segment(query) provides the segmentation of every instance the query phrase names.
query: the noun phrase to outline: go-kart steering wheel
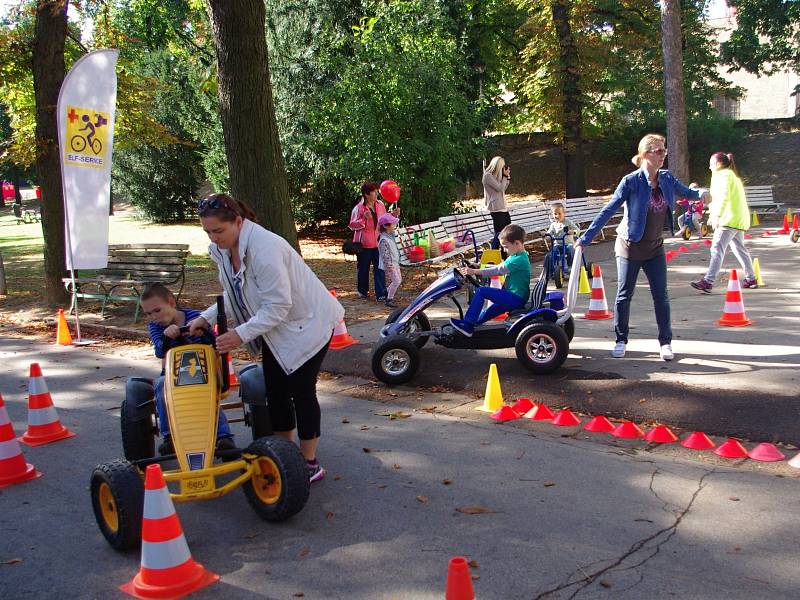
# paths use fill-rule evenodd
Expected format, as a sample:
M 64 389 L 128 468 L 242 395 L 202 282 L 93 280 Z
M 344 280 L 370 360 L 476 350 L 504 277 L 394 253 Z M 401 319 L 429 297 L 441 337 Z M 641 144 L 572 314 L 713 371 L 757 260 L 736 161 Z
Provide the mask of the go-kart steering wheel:
M 459 272 L 465 280 L 475 287 L 480 287 L 483 285 L 479 278 L 473 275 L 469 274 L 459 271 Z M 461 261 L 463 267 L 469 267 L 470 263 L 467 260 L 462 258 Z
M 180 326 L 180 335 L 176 338 L 170 338 L 167 336 L 162 334 L 162 346 L 165 351 L 169 349 L 191 344 L 192 342 L 186 337 L 189 333 L 189 325 Z M 200 343 L 215 346 L 215 336 L 209 331 L 205 329 L 200 337 Z

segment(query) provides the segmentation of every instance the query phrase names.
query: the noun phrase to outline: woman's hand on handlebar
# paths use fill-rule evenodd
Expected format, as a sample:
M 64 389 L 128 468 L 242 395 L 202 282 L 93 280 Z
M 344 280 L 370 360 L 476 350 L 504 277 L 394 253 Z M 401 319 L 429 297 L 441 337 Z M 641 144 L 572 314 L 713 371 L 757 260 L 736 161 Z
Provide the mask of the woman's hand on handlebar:
M 242 345 L 243 341 L 235 330 L 231 330 L 221 335 L 216 338 L 216 348 L 219 353 L 223 354 L 235 349 Z
M 188 323 L 189 330 L 189 334 L 192 336 L 201 337 L 206 330 L 207 332 L 210 328 L 210 324 L 205 318 L 201 317 L 197 317 L 197 318 Z

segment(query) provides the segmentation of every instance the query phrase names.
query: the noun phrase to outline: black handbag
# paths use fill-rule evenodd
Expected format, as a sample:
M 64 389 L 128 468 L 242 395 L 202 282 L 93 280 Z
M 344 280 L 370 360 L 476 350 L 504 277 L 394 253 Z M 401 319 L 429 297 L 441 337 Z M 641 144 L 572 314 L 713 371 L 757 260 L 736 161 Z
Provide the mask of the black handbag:
M 357 255 L 363 250 L 363 246 L 361 241 L 354 241 L 353 242 L 352 238 L 349 238 L 344 241 L 342 246 L 342 250 L 344 254 L 353 255 Z M 360 232 L 359 240 L 363 237 L 363 229 Z

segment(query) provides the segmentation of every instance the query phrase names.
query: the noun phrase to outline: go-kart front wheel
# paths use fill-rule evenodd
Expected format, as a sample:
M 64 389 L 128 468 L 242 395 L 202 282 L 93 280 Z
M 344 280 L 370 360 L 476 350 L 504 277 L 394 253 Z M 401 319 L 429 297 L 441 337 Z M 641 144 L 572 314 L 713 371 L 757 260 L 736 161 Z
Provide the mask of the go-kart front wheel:
M 563 288 L 565 274 L 562 267 L 560 263 L 553 266 L 553 279 L 555 287 L 559 289 Z
M 709 226 L 705 223 L 701 223 L 700 228 L 700 236 L 702 237 L 706 237 L 709 233 Z
M 429 320 L 423 311 L 419 311 L 407 322 L 404 331 L 405 334 L 421 331 L 432 331 Z M 386 319 L 385 325 L 389 325 L 397 321 L 400 316 L 405 309 L 401 307 L 394 310 Z M 428 341 L 429 336 L 416 336 L 413 342 L 419 349 L 423 348 Z
M 691 238 L 693 231 L 687 226 L 685 226 L 682 232 L 682 238 L 687 241 Z
M 791 232 L 790 237 L 791 242 L 796 243 L 800 240 L 800 230 L 796 229 Z
M 121 407 L 120 424 L 123 452 L 126 459 L 132 461 L 148 458 L 155 456 L 155 434 L 157 430 L 155 426 L 155 411 L 154 388 L 151 381 L 140 378 L 130 378 L 126 385 L 126 394 Z
M 141 541 L 141 531 L 144 496 L 144 486 L 140 471 L 126 460 L 118 459 L 95 467 L 90 480 L 90 490 L 94 514 L 101 531 L 108 542 L 115 550 L 122 551 L 138 548 Z
M 416 373 L 420 365 L 419 348 L 407 338 L 401 335 L 387 337 L 381 341 L 373 351 L 371 364 L 374 375 L 381 381 L 389 385 L 400 385 L 411 380 Z
M 548 322 L 535 322 L 522 330 L 518 336 L 515 345 L 516 354 L 519 361 L 528 369 L 536 374 L 548 374 L 559 368 L 565 361 L 568 353 L 569 343 L 567 333 L 558 325 Z
M 249 504 L 261 518 L 270 521 L 284 521 L 304 508 L 309 496 L 310 484 L 306 462 L 295 444 L 284 438 L 273 436 L 257 438 L 244 450 L 243 455 L 253 461 L 255 469 L 251 479 L 243 483 L 243 489 Z

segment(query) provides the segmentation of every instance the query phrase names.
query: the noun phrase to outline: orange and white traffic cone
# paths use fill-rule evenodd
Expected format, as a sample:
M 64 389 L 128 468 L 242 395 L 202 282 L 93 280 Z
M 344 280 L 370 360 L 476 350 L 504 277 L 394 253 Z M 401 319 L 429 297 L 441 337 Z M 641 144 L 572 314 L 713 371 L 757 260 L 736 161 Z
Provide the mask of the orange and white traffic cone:
M 500 276 L 495 276 L 490 278 L 490 287 L 496 289 L 502 289 L 502 284 Z M 492 319 L 494 321 L 504 321 L 508 317 L 508 313 L 505 312 L 497 316 Z M 491 301 L 487 301 L 487 307 L 493 304 Z
M 337 350 L 343 349 L 358 343 L 358 341 L 348 334 L 344 319 L 343 317 L 334 329 L 332 338 L 329 347 L 330 349 Z M 336 290 L 329 290 L 330 294 L 335 298 L 337 297 Z
M 29 398 L 28 427 L 25 433 L 20 437 L 19 441 L 30 446 L 37 446 L 72 437 L 76 435 L 61 424 L 46 383 L 38 363 L 31 363 L 30 368 L 30 376 L 28 390 Z
M 230 389 L 238 388 L 239 382 L 236 372 L 233 365 L 230 353 L 228 353 L 227 363 L 228 361 L 229 385 Z
M 57 319 L 57 334 L 56 336 L 58 345 L 62 345 L 69 346 L 73 344 L 73 342 L 69 328 L 67 324 L 63 309 L 59 309 Z
M 34 466 L 26 462 L 18 441 L 16 437 L 1 394 L 0 395 L 0 489 L 40 477 L 42 474 L 36 470 Z
M 194 592 L 218 581 L 220 576 L 207 570 L 202 565 L 194 561 L 192 557 L 162 473 L 160 465 L 154 464 L 147 466 L 145 480 L 145 493 L 142 526 L 142 549 L 140 570 L 129 583 L 122 585 L 119 589 L 125 593 L 137 598 L 179 598 Z
M 781 229 L 774 232 L 776 234 L 788 234 L 790 230 L 789 225 L 789 219 L 788 215 L 784 215 L 783 220 L 783 225 Z
M 613 313 L 609 311 L 604 290 L 601 267 L 597 264 L 594 264 L 590 298 L 589 309 L 582 317 L 586 319 L 597 320 L 613 318 Z
M 746 317 L 740 285 L 736 269 L 732 269 L 729 280 L 727 289 L 723 314 L 717 324 L 723 326 L 744 326 L 752 324 L 752 321 Z

